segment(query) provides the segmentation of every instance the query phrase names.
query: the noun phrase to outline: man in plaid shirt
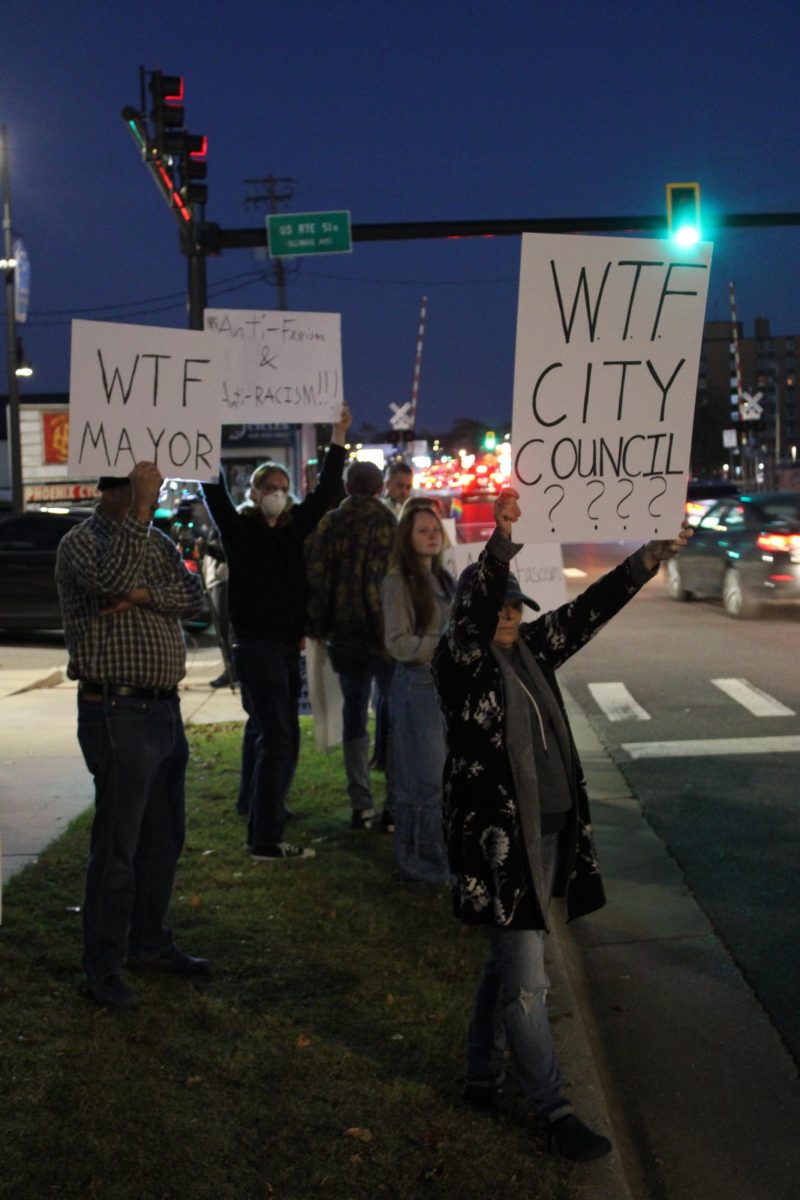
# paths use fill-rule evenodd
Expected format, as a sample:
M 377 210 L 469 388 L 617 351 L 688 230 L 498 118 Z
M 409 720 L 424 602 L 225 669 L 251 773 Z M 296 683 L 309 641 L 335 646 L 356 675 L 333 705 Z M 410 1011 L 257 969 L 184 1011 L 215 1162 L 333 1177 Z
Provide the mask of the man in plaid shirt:
M 128 477 L 104 477 L 98 483 L 100 498 L 95 514 L 65 535 L 59 546 L 56 573 L 69 658 L 68 675 L 78 681 L 78 740 L 95 784 L 95 808 L 83 906 L 84 994 L 99 1004 L 117 1009 L 134 1006 L 137 996 L 121 977 L 122 966 L 165 969 L 188 976 L 208 973 L 208 962 L 182 952 L 164 923 L 184 834 L 184 782 L 188 753 L 176 686 L 185 673 L 185 650 L 180 621 L 203 607 L 200 578 L 188 571 L 171 539 L 150 525 L 163 478 L 154 463 L 138 462 Z

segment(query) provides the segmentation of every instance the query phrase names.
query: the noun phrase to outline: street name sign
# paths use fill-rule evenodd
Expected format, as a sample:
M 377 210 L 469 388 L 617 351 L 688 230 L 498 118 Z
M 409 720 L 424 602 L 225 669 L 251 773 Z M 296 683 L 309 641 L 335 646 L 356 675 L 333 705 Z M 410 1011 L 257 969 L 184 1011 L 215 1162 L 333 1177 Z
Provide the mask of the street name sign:
M 352 253 L 352 243 L 349 211 L 333 211 L 296 214 L 271 214 L 267 216 L 268 253 L 271 258 L 328 253 Z

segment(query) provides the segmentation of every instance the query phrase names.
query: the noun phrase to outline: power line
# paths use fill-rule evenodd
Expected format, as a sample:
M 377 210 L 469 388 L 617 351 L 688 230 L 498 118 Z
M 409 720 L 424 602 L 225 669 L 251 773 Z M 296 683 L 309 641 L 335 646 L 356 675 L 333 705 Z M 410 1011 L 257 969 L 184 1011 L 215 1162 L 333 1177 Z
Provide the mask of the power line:
M 139 305 L 179 297 L 173 302 L 145 309 L 129 307 L 126 311 L 116 311 L 117 318 L 130 317 L 142 317 L 185 308 L 186 302 L 185 292 L 181 291 L 141 301 L 129 301 L 127 305 Z M 68 326 L 76 314 L 96 313 L 124 309 L 124 303 L 120 304 L 68 310 L 56 310 L 51 313 L 40 315 L 65 315 L 67 319 L 61 320 L 30 320 L 27 325 L 37 328 Z M 252 272 L 245 272 L 229 278 L 242 281 L 209 289 L 209 297 L 224 295 L 252 285 L 258 282 L 266 282 L 263 270 Z
M 83 308 L 73 308 L 61 310 L 48 310 L 32 311 L 29 315 L 38 317 L 61 316 L 67 316 L 79 313 L 109 311 L 113 309 L 126 308 L 155 303 L 174 298 L 185 298 L 185 289 L 180 291 L 172 292 L 152 297 L 103 305 L 95 305 Z M 225 278 L 219 282 L 226 283 L 252 275 L 253 271 L 243 271 Z

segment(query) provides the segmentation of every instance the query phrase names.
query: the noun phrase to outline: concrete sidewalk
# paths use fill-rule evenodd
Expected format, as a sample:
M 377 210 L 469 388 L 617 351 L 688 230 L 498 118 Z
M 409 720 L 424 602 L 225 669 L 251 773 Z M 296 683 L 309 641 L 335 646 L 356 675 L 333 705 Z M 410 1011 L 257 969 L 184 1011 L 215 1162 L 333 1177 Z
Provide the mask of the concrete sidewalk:
M 2 840 L 2 877 L 4 882 L 30 862 L 93 801 L 92 785 L 76 739 L 76 683 L 66 680 L 65 663 L 42 670 L 0 670 L 0 836 Z M 185 724 L 204 724 L 245 720 L 238 693 L 229 688 L 211 689 L 207 683 L 221 671 L 221 659 L 214 653 L 189 662 L 189 670 L 181 685 L 181 703 Z

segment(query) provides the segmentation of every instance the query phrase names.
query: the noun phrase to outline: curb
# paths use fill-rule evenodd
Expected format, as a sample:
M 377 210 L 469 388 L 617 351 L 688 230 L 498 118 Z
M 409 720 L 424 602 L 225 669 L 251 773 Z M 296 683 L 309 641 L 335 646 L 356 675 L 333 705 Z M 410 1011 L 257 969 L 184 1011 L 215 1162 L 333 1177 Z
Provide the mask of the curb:
M 570 964 L 571 953 L 568 944 L 571 940 L 560 907 L 553 904 L 550 911 L 552 935 L 546 942 L 546 956 L 552 983 L 552 996 L 549 1008 L 559 1062 L 568 1084 L 567 1094 L 580 1118 L 592 1128 L 609 1136 L 613 1145 L 611 1154 L 597 1162 L 576 1166 L 586 1182 L 586 1194 L 593 1200 L 633 1200 L 618 1144 L 624 1140 L 624 1130 L 615 1130 L 587 1026 L 591 1026 L 590 1007 L 587 997 L 581 993 Z M 582 1186 L 575 1195 L 584 1195 Z
M 50 688 L 55 687 L 66 681 L 66 666 L 61 666 L 53 669 L 47 674 L 21 686 L 5 692 L 0 688 L 0 695 L 7 696 L 19 695 L 35 689 Z M 2 680 L 2 676 L 0 673 L 0 684 Z

